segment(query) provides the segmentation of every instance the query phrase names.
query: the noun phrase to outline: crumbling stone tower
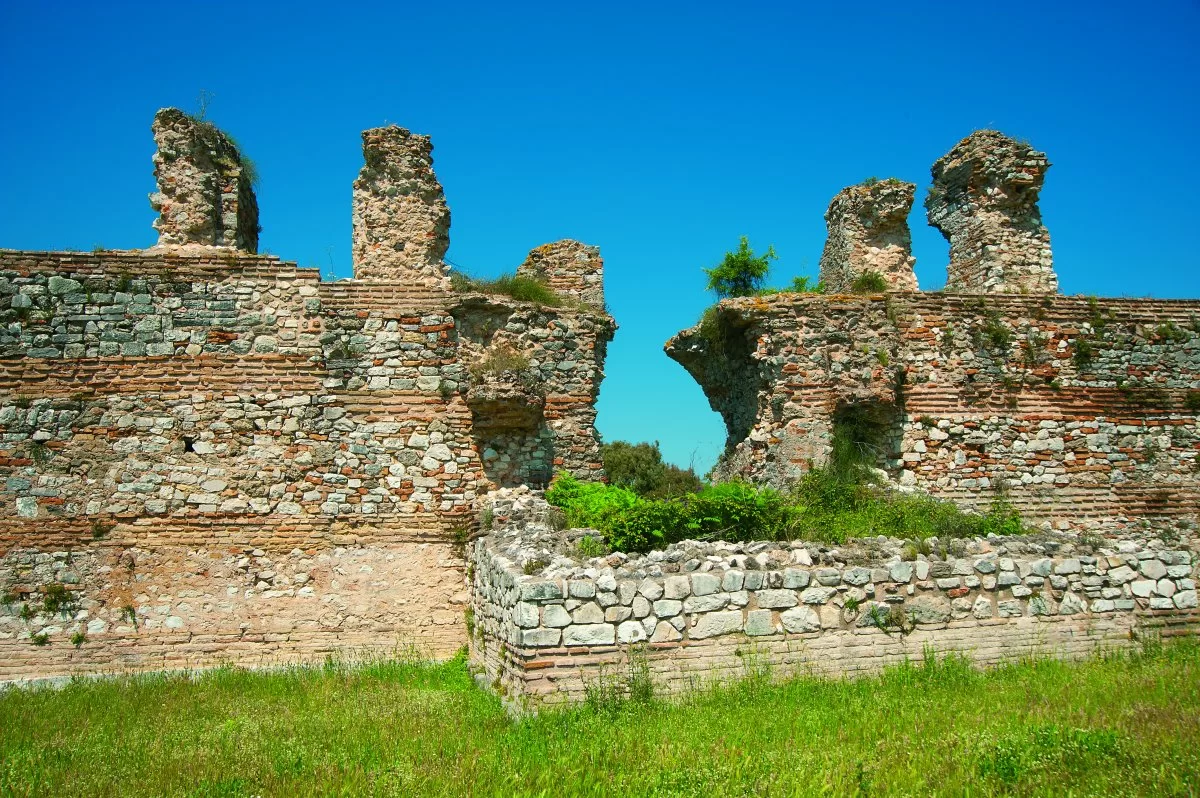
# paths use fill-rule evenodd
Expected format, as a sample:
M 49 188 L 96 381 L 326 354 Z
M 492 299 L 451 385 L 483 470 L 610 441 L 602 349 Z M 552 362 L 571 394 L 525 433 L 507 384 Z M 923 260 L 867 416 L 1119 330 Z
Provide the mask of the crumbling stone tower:
M 573 296 L 586 303 L 598 308 L 604 308 L 603 263 L 598 247 L 590 246 L 574 240 L 567 239 L 556 242 L 544 244 L 532 250 L 526 259 L 517 270 L 517 274 L 540 280 L 558 293 Z
M 446 285 L 447 268 L 443 260 L 449 245 L 450 212 L 445 200 L 443 189 L 433 170 L 432 145 L 429 136 L 416 135 L 396 125 L 365 130 L 362 135 L 365 165 L 353 185 L 352 252 L 355 278 L 402 280 L 413 284 Z
M 176 108 L 164 108 L 156 113 L 152 126 L 157 149 L 154 160 L 158 191 L 150 196 L 152 207 L 160 214 L 153 226 L 159 231 L 159 246 L 190 245 L 225 246 L 251 253 L 257 252 L 259 228 L 257 200 L 253 189 L 251 170 L 232 139 L 210 123 L 195 118 Z
M 849 291 L 856 280 L 867 272 L 876 272 L 883 277 L 889 290 L 914 291 L 919 287 L 914 271 L 915 258 L 911 254 L 911 235 L 907 220 L 914 199 L 915 185 L 891 178 L 881 181 L 871 181 L 845 188 L 834 197 L 825 215 L 828 228 L 828 237 L 820 262 L 820 279 L 828 293 L 843 293 Z
M 925 203 L 930 224 L 942 232 L 951 245 L 946 291 L 970 293 L 1013 293 L 1052 294 L 1058 292 L 1049 236 L 1036 202 L 1050 164 L 1045 154 L 996 131 L 982 130 L 965 138 L 932 166 L 933 185 Z

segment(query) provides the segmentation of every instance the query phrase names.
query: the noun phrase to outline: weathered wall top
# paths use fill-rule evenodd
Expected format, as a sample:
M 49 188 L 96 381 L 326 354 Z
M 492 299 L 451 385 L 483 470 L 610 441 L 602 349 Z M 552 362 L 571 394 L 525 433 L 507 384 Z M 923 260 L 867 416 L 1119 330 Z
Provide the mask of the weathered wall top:
M 847 187 L 834 196 L 825 215 L 828 228 L 828 237 L 820 263 L 820 279 L 829 293 L 847 292 L 857 279 L 867 272 L 875 272 L 882 276 L 890 290 L 919 290 L 913 268 L 916 260 L 911 254 L 911 236 L 907 220 L 914 199 L 915 185 L 891 178 Z
M 396 125 L 365 130 L 362 135 L 365 165 L 353 185 L 352 250 L 355 277 L 361 279 L 402 279 L 416 283 L 441 285 L 447 282 L 447 266 L 442 262 L 449 245 L 450 214 L 442 187 L 433 171 L 432 146 L 429 136 L 416 135 Z
M 525 261 L 517 270 L 518 275 L 530 277 L 544 282 L 554 291 L 571 296 L 599 308 L 604 307 L 603 272 L 603 263 L 598 247 L 590 246 L 574 240 L 565 239 L 560 241 L 541 245 L 531 251 Z
M 932 166 L 933 185 L 925 202 L 930 224 L 940 230 L 950 243 L 947 290 L 970 293 L 1020 293 L 1053 294 L 1058 289 L 1048 231 L 1042 223 L 1037 201 L 1049 163 L 1044 153 L 995 131 L 982 129 L 965 138 Z
M 152 207 L 160 214 L 153 226 L 159 231 L 159 246 L 187 245 L 226 246 L 252 253 L 257 251 L 259 228 L 257 203 L 253 188 L 251 171 L 232 139 L 213 125 L 174 108 L 164 108 L 155 115 L 152 129 L 157 147 L 154 160 L 158 191 L 150 196 Z

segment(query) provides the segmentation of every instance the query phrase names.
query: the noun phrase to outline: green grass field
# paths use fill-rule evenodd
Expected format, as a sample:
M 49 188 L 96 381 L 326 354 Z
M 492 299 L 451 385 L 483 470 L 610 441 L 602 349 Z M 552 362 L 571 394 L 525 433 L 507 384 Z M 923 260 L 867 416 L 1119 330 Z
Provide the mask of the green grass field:
M 957 658 L 891 669 L 878 678 L 844 681 L 804 678 L 773 684 L 759 675 L 725 688 L 694 693 L 681 701 L 602 701 L 512 721 L 494 697 L 476 688 L 461 659 L 438 665 L 400 662 L 263 672 L 222 669 L 196 676 L 149 676 L 75 682 L 62 689 L 8 690 L 0 694 L 0 794 L 74 796 L 249 795 L 712 795 L 1197 795 L 1200 791 L 1200 646 L 1193 641 L 1070 664 L 1040 660 L 979 673 Z

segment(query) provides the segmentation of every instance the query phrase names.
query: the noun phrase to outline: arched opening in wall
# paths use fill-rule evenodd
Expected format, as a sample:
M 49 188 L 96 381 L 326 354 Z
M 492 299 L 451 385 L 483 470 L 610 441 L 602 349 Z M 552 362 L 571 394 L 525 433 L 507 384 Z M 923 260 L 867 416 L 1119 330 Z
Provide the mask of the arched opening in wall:
M 475 427 L 477 445 L 485 476 L 499 487 L 513 487 L 524 484 L 534 488 L 545 488 L 553 476 L 554 455 L 553 450 L 553 437 L 543 419 L 531 426 L 480 427 L 477 419 Z
M 901 451 L 904 417 L 904 409 L 900 403 L 867 401 L 843 404 L 838 407 L 833 416 L 833 437 L 831 460 L 834 464 L 844 466 L 859 464 L 886 471 L 890 477 L 897 477 L 903 466 Z

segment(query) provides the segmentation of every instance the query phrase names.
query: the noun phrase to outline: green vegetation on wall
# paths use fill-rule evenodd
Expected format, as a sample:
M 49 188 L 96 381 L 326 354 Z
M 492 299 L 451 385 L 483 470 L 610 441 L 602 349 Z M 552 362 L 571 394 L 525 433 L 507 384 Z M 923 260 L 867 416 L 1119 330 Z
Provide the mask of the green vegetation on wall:
M 506 274 L 491 280 L 477 279 L 453 270 L 450 275 L 452 290 L 464 293 L 471 292 L 506 296 L 519 301 L 531 302 L 539 306 L 562 307 L 566 300 L 541 281 L 525 276 Z
M 751 249 L 747 237 L 742 235 L 737 250 L 726 252 L 721 263 L 714 267 L 702 269 L 707 276 L 706 288 L 715 292 L 719 300 L 733 297 L 764 296 L 785 292 L 804 293 L 819 293 L 824 290 L 822 283 L 814 283 L 809 276 L 796 276 L 788 287 L 782 289 L 767 287 L 766 283 L 769 275 L 771 261 L 778 259 L 771 245 L 764 254 L 758 255 Z
M 986 516 L 965 512 L 952 503 L 922 495 L 894 493 L 879 484 L 867 466 L 871 454 L 845 433 L 836 435 L 829 465 L 810 469 L 788 493 L 735 481 L 709 486 L 697 492 L 664 499 L 645 498 L 623 486 L 581 482 L 567 473 L 560 474 L 546 494 L 547 501 L 563 509 L 569 526 L 601 530 L 613 551 L 646 552 L 684 539 L 741 541 L 798 539 L 838 543 L 857 538 L 882 535 L 915 540 L 1021 534 L 1025 530 L 1020 517 L 1000 493 Z

